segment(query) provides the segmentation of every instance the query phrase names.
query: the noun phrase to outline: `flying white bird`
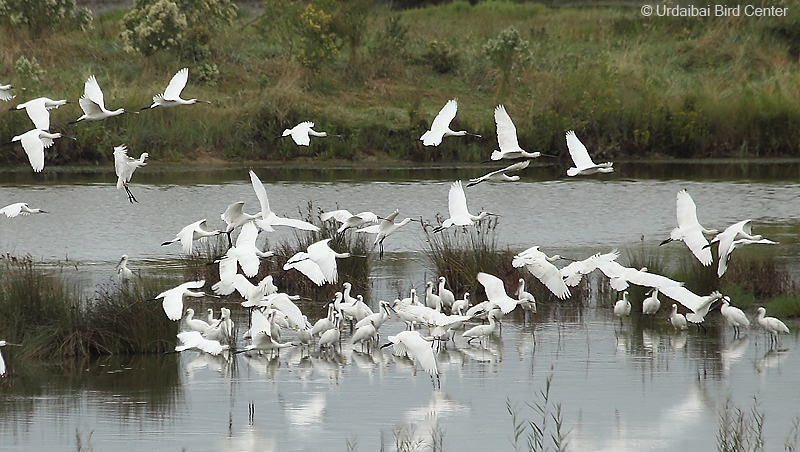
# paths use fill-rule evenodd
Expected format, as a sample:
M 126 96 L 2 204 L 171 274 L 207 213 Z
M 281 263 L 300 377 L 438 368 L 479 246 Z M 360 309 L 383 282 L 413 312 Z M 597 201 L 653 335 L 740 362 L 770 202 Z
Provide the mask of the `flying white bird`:
M 682 286 L 667 286 L 659 288 L 661 293 L 678 302 L 687 308 L 692 311 L 685 316 L 688 321 L 697 324 L 702 328 L 702 323 L 710 308 L 713 302 L 723 297 L 721 293 L 716 291 L 707 296 L 699 296 L 695 294 L 688 289 Z
M 539 246 L 534 246 L 513 257 L 512 266 L 516 268 L 524 267 L 547 287 L 554 295 L 563 300 L 571 295 L 568 287 L 562 278 L 559 269 L 551 263 L 562 258 L 559 254 L 549 257 L 544 253 L 539 250 Z
M 187 84 L 188 78 L 188 68 L 183 68 L 174 75 L 164 92 L 153 97 L 153 104 L 149 107 L 142 108 L 142 110 L 150 109 L 158 107 L 172 107 L 180 105 L 190 105 L 199 102 L 212 103 L 208 101 L 203 101 L 193 98 L 188 100 L 180 98 L 180 94 Z
M 40 97 L 17 105 L 15 110 L 20 110 L 24 109 L 36 128 L 38 129 L 47 131 L 50 127 L 50 115 L 49 110 L 56 109 L 61 106 L 66 104 L 68 100 L 54 100 L 44 97 Z
M 575 261 L 560 269 L 559 271 L 567 286 L 574 287 L 578 285 L 581 281 L 583 276 L 592 272 L 597 269 L 599 264 L 603 262 L 608 262 L 615 261 L 619 256 L 619 251 L 613 250 L 612 252 L 604 254 L 597 253 L 582 261 Z
M 209 230 L 205 219 L 193 223 L 181 229 L 173 240 L 163 242 L 160 246 L 166 246 L 179 241 L 182 246 L 184 254 L 188 255 L 192 254 L 193 242 L 194 240 L 207 241 L 208 237 L 219 235 L 223 232 L 219 230 Z
M 614 171 L 612 167 L 613 163 L 609 162 L 599 164 L 595 164 L 590 157 L 587 149 L 583 144 L 576 136 L 574 131 L 568 131 L 566 134 L 567 147 L 575 166 L 567 169 L 567 176 L 588 175 L 596 173 L 610 173 Z
M 423 134 L 420 139 L 425 146 L 438 146 L 444 137 L 449 136 L 457 136 L 472 135 L 477 137 L 481 136 L 462 131 L 454 131 L 449 128 L 451 121 L 455 118 L 457 110 L 457 104 L 456 100 L 449 100 L 434 119 L 430 129 Z
M 718 276 L 722 277 L 726 271 L 729 263 L 732 252 L 737 248 L 750 244 L 778 244 L 759 235 L 752 235 L 751 224 L 751 219 L 741 221 L 730 226 L 721 233 L 716 235 L 709 243 L 706 247 L 711 247 L 714 243 L 718 243 Z
M 385 239 L 394 233 L 403 226 L 412 221 L 419 221 L 410 218 L 406 218 L 402 221 L 398 223 L 394 222 L 395 218 L 399 215 L 400 211 L 396 210 L 391 214 L 382 220 L 379 224 L 360 229 L 355 232 L 362 233 L 373 233 L 377 234 L 373 245 L 379 245 L 379 258 L 382 259 L 384 252 L 383 244 Z
M 84 95 L 78 100 L 84 114 L 76 120 L 69 123 L 70 124 L 76 123 L 83 120 L 96 121 L 123 114 L 126 111 L 122 108 L 112 111 L 107 110 L 104 104 L 104 95 L 94 75 L 91 75 L 85 83 Z
M 138 168 L 146 165 L 145 159 L 150 155 L 145 152 L 140 155 L 139 159 L 135 159 L 127 155 L 127 145 L 114 146 L 115 173 L 118 177 L 116 189 L 125 188 L 130 202 L 138 202 L 129 189 L 129 183 L 134 172 Z
M 478 178 L 471 178 L 467 188 L 485 181 L 501 182 L 506 181 L 514 182 L 520 179 L 519 175 L 508 176 L 508 175 L 504 173 L 511 172 L 520 171 L 528 167 L 530 159 L 510 165 L 505 168 L 490 172 Z
M 33 129 L 23 134 L 12 137 L 12 142 L 20 141 L 34 172 L 41 172 L 44 168 L 45 163 L 44 148 L 50 148 L 54 144 L 53 139 L 67 137 L 59 133 L 50 133 L 46 131 L 38 129 Z
M 251 331 L 251 344 L 245 347 L 242 351 L 257 350 L 267 350 L 271 351 L 278 350 L 282 348 L 288 348 L 293 346 L 291 342 L 280 343 L 277 338 L 273 336 L 271 329 L 271 319 L 274 315 L 274 311 L 265 316 L 259 310 L 253 311 Z
M 487 273 L 479 272 L 477 275 L 478 282 L 483 286 L 489 304 L 486 310 L 488 312 L 495 308 L 499 309 L 503 314 L 507 314 L 516 308 L 518 301 L 510 297 L 505 290 L 503 282 L 500 278 Z M 468 315 L 471 313 L 468 311 Z
M 259 258 L 268 258 L 275 254 L 271 251 L 263 252 L 256 247 L 256 242 L 258 234 L 258 230 L 254 223 L 250 221 L 243 226 L 241 232 L 237 238 L 236 245 L 228 249 L 223 259 L 234 259 L 242 268 L 245 275 L 249 277 L 253 277 L 257 275 L 260 264 Z M 220 263 L 222 269 L 222 265 L 231 265 L 235 270 L 236 264 L 228 262 L 224 264 Z
M 677 218 L 678 226 L 671 231 L 670 238 L 663 241 L 660 245 L 663 245 L 672 241 L 683 241 L 688 247 L 699 261 L 705 266 L 710 266 L 713 260 L 711 250 L 707 246 L 709 244 L 703 234 L 716 234 L 719 232 L 714 229 L 707 229 L 701 226 L 697 218 L 696 209 L 696 205 L 691 197 L 686 190 L 682 190 L 677 193 Z
M 114 268 L 117 274 L 119 282 L 123 283 L 129 280 L 133 277 L 133 273 L 127 266 L 128 258 L 127 254 L 123 254 L 118 264 Z
M 183 295 L 198 298 L 206 296 L 205 292 L 194 292 L 188 289 L 197 289 L 202 288 L 205 284 L 205 280 L 198 281 L 190 281 L 182 284 L 176 287 L 163 292 L 156 296 L 155 299 L 163 298 L 162 304 L 166 314 L 169 319 L 175 321 L 180 320 L 183 312 Z
M 249 173 L 252 185 L 261 206 L 260 219 L 255 220 L 257 226 L 263 230 L 270 232 L 274 231 L 273 226 L 287 226 L 302 230 L 319 231 L 319 227 L 305 221 L 287 218 L 278 217 L 275 213 L 271 211 L 265 188 L 256 174 L 251 170 Z
M 346 210 L 342 209 L 329 212 L 325 212 L 320 215 L 320 219 L 324 222 L 333 219 L 341 224 L 337 231 L 338 233 L 342 233 L 347 229 L 361 226 L 365 224 L 378 222 L 379 218 L 375 213 L 367 211 L 356 214 L 355 215 Z
M 228 350 L 230 345 L 221 345 L 219 341 L 204 338 L 200 332 L 196 331 L 185 331 L 177 334 L 177 336 L 181 343 L 181 344 L 175 347 L 175 351 L 180 352 L 191 349 L 195 349 L 216 356 L 220 354 L 224 350 Z
M 641 286 L 654 288 L 675 287 L 684 284 L 664 276 L 648 272 L 646 266 L 639 270 L 633 268 L 625 267 L 614 261 L 609 262 L 598 262 L 597 266 L 610 280 L 610 286 L 619 292 L 628 288 L 630 283 Z
M 232 204 L 219 216 L 226 224 L 225 232 L 228 238 L 229 244 L 231 247 L 232 245 L 231 233 L 237 228 L 242 226 L 248 222 L 258 219 L 260 216 L 260 212 L 256 214 L 250 214 L 243 212 L 244 201 L 240 201 Z
M 393 352 L 395 356 L 407 356 L 412 359 L 416 358 L 427 373 L 433 378 L 438 379 L 438 368 L 435 355 L 430 342 L 423 338 L 419 332 L 415 331 L 404 331 L 392 336 L 387 337 L 390 342 L 380 347 L 383 348 L 393 344 Z
M 757 311 L 758 313 L 757 322 L 770 336 L 770 346 L 773 342 L 777 344 L 779 334 L 789 334 L 790 332 L 787 326 L 780 320 L 774 317 L 765 317 L 766 311 L 764 307 L 759 307 Z
M 39 208 L 29 208 L 28 204 L 23 202 L 8 205 L 0 209 L 0 215 L 5 214 L 8 218 L 12 218 L 16 217 L 20 215 L 25 216 L 30 214 L 43 213 L 49 213 Z
M 454 225 L 459 226 L 464 226 L 473 225 L 475 221 L 479 221 L 492 214 L 488 212 L 482 211 L 476 216 L 469 213 L 466 198 L 461 181 L 459 180 L 452 183 L 448 197 L 448 206 L 450 218 L 446 219 L 440 226 L 436 227 L 433 231 L 435 233 Z
M 742 310 L 736 307 L 730 305 L 730 298 L 725 295 L 722 299 L 722 303 L 720 309 L 722 316 L 726 319 L 727 323 L 733 327 L 734 331 L 734 337 L 740 336 L 740 327 L 749 328 L 750 324 L 749 320 Z
M 2 355 L 2 353 L 0 353 L 0 378 L 5 377 L 7 373 L 6 370 L 6 365 Z M 0 340 L 0 347 L 7 346 L 22 346 L 19 344 L 10 343 L 4 340 Z M 1 94 L 3 92 L 1 91 L 0 91 Z
M 337 283 L 338 277 L 336 258 L 346 258 L 351 257 L 351 253 L 338 253 L 331 249 L 328 244 L 331 239 L 324 239 L 314 243 L 308 247 L 306 252 L 300 252 L 291 257 L 282 268 L 287 271 L 293 268 L 299 271 L 308 277 L 311 281 L 320 286 L 326 283 Z
M 492 152 L 490 159 L 493 161 L 504 159 L 516 159 L 523 158 L 530 159 L 537 158 L 543 155 L 548 155 L 540 152 L 528 152 L 522 149 L 519 145 L 515 126 L 503 105 L 498 105 L 495 109 L 494 117 L 496 124 L 499 149 Z
M 4 85 L 0 84 L 0 101 L 9 101 L 14 98 L 17 96 L 10 93 L 10 90 L 15 88 L 12 85 L 8 84 Z
M 321 137 L 325 137 L 329 135 L 325 132 L 318 132 L 313 129 L 314 123 L 310 121 L 306 121 L 298 124 L 290 129 L 285 129 L 282 134 L 282 137 L 290 136 L 297 145 L 304 146 L 310 146 L 310 136 Z

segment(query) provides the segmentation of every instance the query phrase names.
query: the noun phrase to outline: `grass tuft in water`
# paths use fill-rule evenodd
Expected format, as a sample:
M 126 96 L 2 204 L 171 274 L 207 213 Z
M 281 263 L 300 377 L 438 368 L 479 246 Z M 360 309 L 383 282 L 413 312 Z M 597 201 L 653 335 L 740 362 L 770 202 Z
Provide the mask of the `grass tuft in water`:
M 561 404 L 552 402 L 550 393 L 553 376 L 551 373 L 546 380 L 544 389 L 539 392 L 537 399 L 533 404 L 529 403 L 524 404 L 533 411 L 534 419 L 522 418 L 522 408 L 507 399 L 506 408 L 512 420 L 513 434 L 510 440 L 512 445 L 516 451 L 526 450 L 531 451 L 543 451 L 552 450 L 560 452 L 567 450 L 569 431 L 565 429 Z M 523 444 L 523 436 L 525 436 L 525 443 Z
M 719 452 L 735 452 L 764 451 L 764 444 L 763 429 L 765 414 L 760 410 L 758 401 L 754 396 L 752 408 L 745 409 L 735 406 L 729 397 L 719 417 L 719 424 L 717 436 L 718 448 Z

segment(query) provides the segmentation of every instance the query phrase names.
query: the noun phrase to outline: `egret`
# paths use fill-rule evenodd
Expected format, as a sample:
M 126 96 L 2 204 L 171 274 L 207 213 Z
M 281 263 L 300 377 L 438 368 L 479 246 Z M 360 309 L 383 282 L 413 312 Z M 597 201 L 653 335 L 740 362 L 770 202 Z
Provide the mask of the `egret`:
M 204 338 L 200 332 L 196 331 L 185 331 L 177 334 L 177 336 L 181 343 L 181 345 L 176 346 L 175 351 L 180 352 L 191 349 L 195 349 L 216 356 L 220 354 L 224 350 L 228 350 L 230 345 L 221 345 L 219 341 Z
M 707 229 L 701 226 L 697 218 L 696 209 L 696 204 L 685 189 L 677 192 L 677 218 L 678 226 L 671 231 L 670 238 L 661 242 L 660 245 L 666 244 L 672 241 L 683 241 L 692 252 L 697 259 L 705 266 L 710 266 L 713 260 L 711 250 L 707 246 L 709 244 L 703 234 L 716 234 L 719 232 L 715 229 Z
M 478 137 L 481 135 L 472 134 L 465 131 L 454 131 L 449 128 L 451 121 L 455 118 L 457 111 L 457 101 L 454 99 L 447 102 L 434 119 L 430 129 L 423 134 L 420 139 L 425 146 L 438 146 L 444 137 L 449 136 L 457 136 L 472 135 Z
M 440 296 L 433 293 L 433 283 L 429 281 L 426 284 L 425 301 L 425 305 L 430 308 L 437 310 L 441 310 L 442 305 L 442 301 Z
M 153 97 L 153 104 L 149 107 L 145 107 L 140 110 L 152 109 L 158 107 L 172 107 L 180 105 L 190 105 L 199 102 L 204 102 L 210 104 L 211 102 L 207 101 L 203 101 L 193 98 L 188 100 L 180 98 L 180 94 L 187 84 L 188 78 L 188 68 L 183 68 L 174 75 L 164 92 Z
M 494 115 L 497 131 L 499 150 L 493 151 L 490 157 L 492 161 L 496 161 L 504 159 L 517 159 L 522 158 L 531 159 L 549 155 L 538 152 L 528 152 L 522 149 L 519 145 L 515 126 L 503 105 L 498 105 L 495 109 Z
M 15 87 L 9 84 L 2 85 L 4 84 L 0 84 L 0 101 L 9 101 L 17 96 L 11 94 L 10 91 L 12 89 Z
M 462 315 L 466 312 L 469 307 L 469 299 L 470 293 L 466 292 L 461 300 L 455 300 L 451 308 L 451 314 L 457 314 Z
M 651 292 L 650 296 L 645 298 L 642 303 L 642 314 L 647 315 L 655 315 L 660 308 L 660 302 L 658 299 L 658 295 L 659 291 L 658 288 L 653 288 Z
M 630 316 L 631 308 L 631 304 L 628 298 L 629 295 L 627 290 L 623 291 L 622 298 L 615 303 L 614 308 L 614 315 L 620 319 L 620 323 L 622 324 L 622 317 Z
M 477 216 L 470 214 L 468 210 L 466 197 L 460 180 L 452 183 L 449 193 L 448 200 L 448 206 L 450 218 L 446 219 L 442 224 L 433 230 L 434 233 L 439 232 L 454 225 L 461 226 L 473 225 L 475 221 L 479 221 L 490 215 L 495 215 L 488 212 L 483 211 Z
M 188 289 L 197 289 L 202 288 L 205 284 L 205 280 L 198 281 L 190 281 L 182 284 L 176 287 L 163 292 L 156 296 L 155 299 L 163 298 L 162 304 L 167 317 L 171 320 L 176 321 L 180 320 L 183 310 L 183 295 L 198 298 L 206 296 L 205 292 L 194 292 Z
M 12 137 L 12 143 L 18 141 L 20 142 L 28 158 L 34 172 L 41 172 L 44 168 L 45 162 L 44 149 L 52 147 L 54 143 L 53 140 L 57 138 L 66 137 L 60 133 L 50 133 L 44 130 L 37 129 L 33 129 L 20 135 Z
M 162 242 L 161 246 L 166 246 L 177 242 L 181 243 L 184 254 L 191 255 L 194 241 L 199 239 L 202 243 L 206 241 L 208 237 L 217 236 L 223 232 L 219 230 L 209 230 L 206 219 L 203 219 L 186 226 L 179 231 L 175 238 L 169 241 Z
M 746 245 L 753 244 L 770 244 L 775 245 L 779 243 L 763 238 L 755 239 L 741 238 L 731 242 L 731 243 L 727 251 L 719 256 L 718 276 L 721 277 L 726 271 L 733 251 Z
M 780 333 L 789 334 L 790 331 L 787 326 L 780 320 L 774 317 L 765 317 L 766 311 L 764 307 L 759 307 L 757 311 L 758 313 L 757 322 L 770 336 L 770 346 L 774 342 L 777 346 L 778 337 Z
M 300 252 L 291 257 L 282 268 L 285 270 L 296 269 L 308 277 L 311 281 L 320 286 L 326 283 L 336 283 L 338 278 L 336 259 L 352 257 L 350 253 L 337 253 L 329 247 L 330 238 L 324 239 L 309 245 L 306 252 Z
M 443 275 L 438 278 L 439 283 L 438 286 L 438 294 L 440 298 L 443 307 L 451 308 L 451 307 L 455 300 L 455 297 L 452 291 L 451 291 L 445 287 L 446 283 L 446 279 Z
M 318 232 L 320 228 L 310 223 L 300 220 L 278 217 L 275 213 L 271 211 L 265 188 L 256 174 L 251 169 L 249 173 L 253 188 L 260 203 L 261 209 L 260 215 L 261 219 L 254 220 L 259 228 L 268 232 L 274 232 L 273 226 L 287 226 L 303 230 L 308 230 Z
M 290 136 L 297 145 L 302 146 L 310 146 L 310 136 L 321 137 L 325 137 L 329 135 L 325 132 L 318 132 L 313 129 L 314 123 L 310 121 L 306 121 L 298 124 L 290 129 L 285 129 L 282 134 L 282 137 Z
M 261 213 L 254 214 L 250 214 L 243 212 L 243 208 L 244 202 L 240 201 L 232 204 L 219 216 L 226 224 L 225 234 L 228 236 L 229 246 L 232 246 L 231 233 L 236 229 L 251 221 L 258 219 Z
M 146 165 L 145 161 L 149 154 L 145 152 L 140 155 L 139 159 L 135 159 L 127 155 L 127 145 L 114 146 L 115 171 L 118 177 L 116 188 L 119 189 L 124 187 L 127 193 L 130 203 L 138 202 L 129 189 L 129 183 L 134 172 L 138 168 Z
M 726 319 L 727 323 L 733 327 L 734 331 L 734 338 L 740 335 L 740 327 L 749 328 L 750 324 L 749 320 L 742 310 L 736 307 L 730 305 L 730 298 L 725 295 L 722 299 L 722 303 L 720 309 L 722 316 Z
M 524 267 L 547 287 L 554 295 L 563 300 L 571 295 L 568 287 L 562 278 L 558 268 L 551 263 L 562 258 L 559 254 L 549 257 L 544 253 L 539 250 L 539 246 L 534 246 L 514 256 L 512 262 L 512 266 L 516 268 Z
M 114 268 L 117 274 L 120 283 L 123 283 L 129 280 L 133 277 L 133 272 L 127 268 L 128 256 L 127 254 L 123 254 L 118 264 Z
M 393 345 L 394 355 L 399 356 L 409 356 L 409 358 L 416 358 L 424 369 L 431 377 L 436 379 L 434 385 L 439 379 L 439 373 L 435 355 L 429 341 L 422 337 L 420 333 L 416 331 L 404 331 L 388 337 L 389 343 L 383 345 L 382 348 Z
M 471 178 L 467 188 L 485 181 L 500 182 L 507 181 L 511 182 L 520 180 L 520 175 L 509 176 L 504 173 L 520 171 L 528 167 L 530 160 L 526 160 L 521 162 L 515 163 L 506 167 L 505 168 L 490 172 L 478 178 Z
M 201 333 L 205 332 L 211 326 L 205 320 L 199 319 L 194 318 L 194 311 L 191 307 L 186 310 L 186 316 L 184 320 L 185 325 L 192 331 L 197 331 Z
M 409 218 L 407 218 L 398 223 L 393 222 L 399 214 L 399 210 L 395 210 L 394 212 L 385 218 L 378 224 L 357 230 L 356 232 L 369 233 L 373 233 L 377 234 L 373 245 L 379 245 L 379 258 L 382 259 L 384 251 L 383 243 L 386 238 L 396 232 L 398 229 L 412 221 L 419 221 Z
M 27 203 L 21 202 L 8 205 L 0 209 L 0 215 L 5 214 L 9 218 L 13 218 L 19 216 L 19 215 L 26 216 L 30 214 L 43 213 L 49 213 L 39 208 L 30 208 Z
M 377 223 L 380 219 L 375 213 L 367 211 L 356 214 L 355 215 L 346 210 L 342 209 L 329 212 L 325 212 L 320 215 L 320 219 L 324 222 L 333 219 L 341 224 L 337 230 L 338 234 L 344 232 L 346 229 L 358 227 L 370 223 Z
M 677 304 L 673 303 L 672 306 L 672 310 L 669 318 L 670 322 L 676 330 L 685 330 L 688 328 L 687 321 L 684 315 L 677 312 Z
M 685 316 L 688 321 L 696 324 L 705 331 L 702 323 L 709 310 L 712 303 L 717 300 L 722 298 L 722 294 L 716 291 L 707 296 L 699 296 L 695 294 L 688 289 L 682 286 L 667 286 L 660 287 L 660 291 L 665 295 L 673 299 L 692 311 Z
M 0 353 L 0 377 L 5 377 L 7 374 L 5 362 L 3 358 L 2 353 Z M 8 342 L 4 340 L 0 340 L 0 347 L 7 346 L 21 346 L 20 344 L 16 344 Z
M 664 276 L 648 272 L 646 266 L 639 270 L 633 268 L 625 267 L 615 261 L 608 262 L 598 262 L 598 267 L 610 280 L 610 286 L 619 292 L 628 288 L 630 283 L 641 286 L 654 288 L 677 287 L 682 286 L 683 283 L 671 279 Z
M 38 129 L 47 131 L 50 127 L 50 115 L 49 110 L 55 109 L 66 104 L 68 100 L 54 100 L 44 97 L 40 97 L 17 105 L 15 110 L 22 110 L 24 109 L 36 128 Z
M 567 176 L 588 175 L 596 173 L 610 173 L 614 171 L 612 162 L 608 162 L 599 164 L 595 164 L 590 157 L 587 149 L 577 137 L 574 131 L 569 131 L 565 133 L 568 150 L 571 156 L 575 166 L 567 169 Z
M 477 325 L 462 333 L 462 338 L 469 338 L 466 344 L 470 344 L 472 340 L 478 339 L 481 342 L 493 334 L 497 327 L 495 315 L 490 312 L 487 318 L 489 323 L 488 325 Z
M 91 75 L 85 83 L 84 92 L 83 96 L 78 100 L 84 114 L 76 120 L 69 123 L 70 124 L 76 123 L 83 120 L 96 121 L 123 114 L 126 111 L 122 108 L 112 111 L 106 109 L 104 103 L 104 95 L 94 75 Z
M 518 288 L 516 294 L 518 298 L 518 303 L 526 312 L 529 311 L 535 313 L 537 312 L 537 308 L 535 299 L 533 295 L 525 290 L 526 286 L 524 278 L 519 278 L 518 283 Z

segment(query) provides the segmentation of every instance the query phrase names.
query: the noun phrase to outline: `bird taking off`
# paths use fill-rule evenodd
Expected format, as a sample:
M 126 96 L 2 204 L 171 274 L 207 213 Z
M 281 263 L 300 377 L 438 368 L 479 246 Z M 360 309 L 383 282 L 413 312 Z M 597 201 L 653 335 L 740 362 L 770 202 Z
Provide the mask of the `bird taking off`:
M 422 135 L 420 139 L 425 146 L 438 146 L 442 141 L 443 137 L 452 136 L 457 136 L 472 135 L 478 137 L 481 136 L 464 131 L 454 131 L 450 129 L 450 123 L 455 118 L 457 110 L 457 101 L 453 99 L 447 102 L 434 119 L 429 130 Z

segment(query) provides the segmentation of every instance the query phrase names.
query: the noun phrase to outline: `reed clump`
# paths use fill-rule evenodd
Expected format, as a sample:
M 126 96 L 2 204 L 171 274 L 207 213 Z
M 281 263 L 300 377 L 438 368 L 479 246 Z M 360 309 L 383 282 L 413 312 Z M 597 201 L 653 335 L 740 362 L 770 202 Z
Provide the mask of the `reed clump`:
M 528 402 L 524 403 L 533 413 L 533 418 L 522 417 L 522 408 L 507 399 L 506 407 L 512 421 L 513 433 L 509 439 L 515 451 L 547 451 L 551 450 L 561 452 L 566 450 L 569 442 L 569 431 L 564 424 L 563 414 L 561 404 L 552 402 L 550 394 L 553 376 L 551 373 L 545 381 L 545 388 L 538 392 L 536 399 L 533 403 Z

